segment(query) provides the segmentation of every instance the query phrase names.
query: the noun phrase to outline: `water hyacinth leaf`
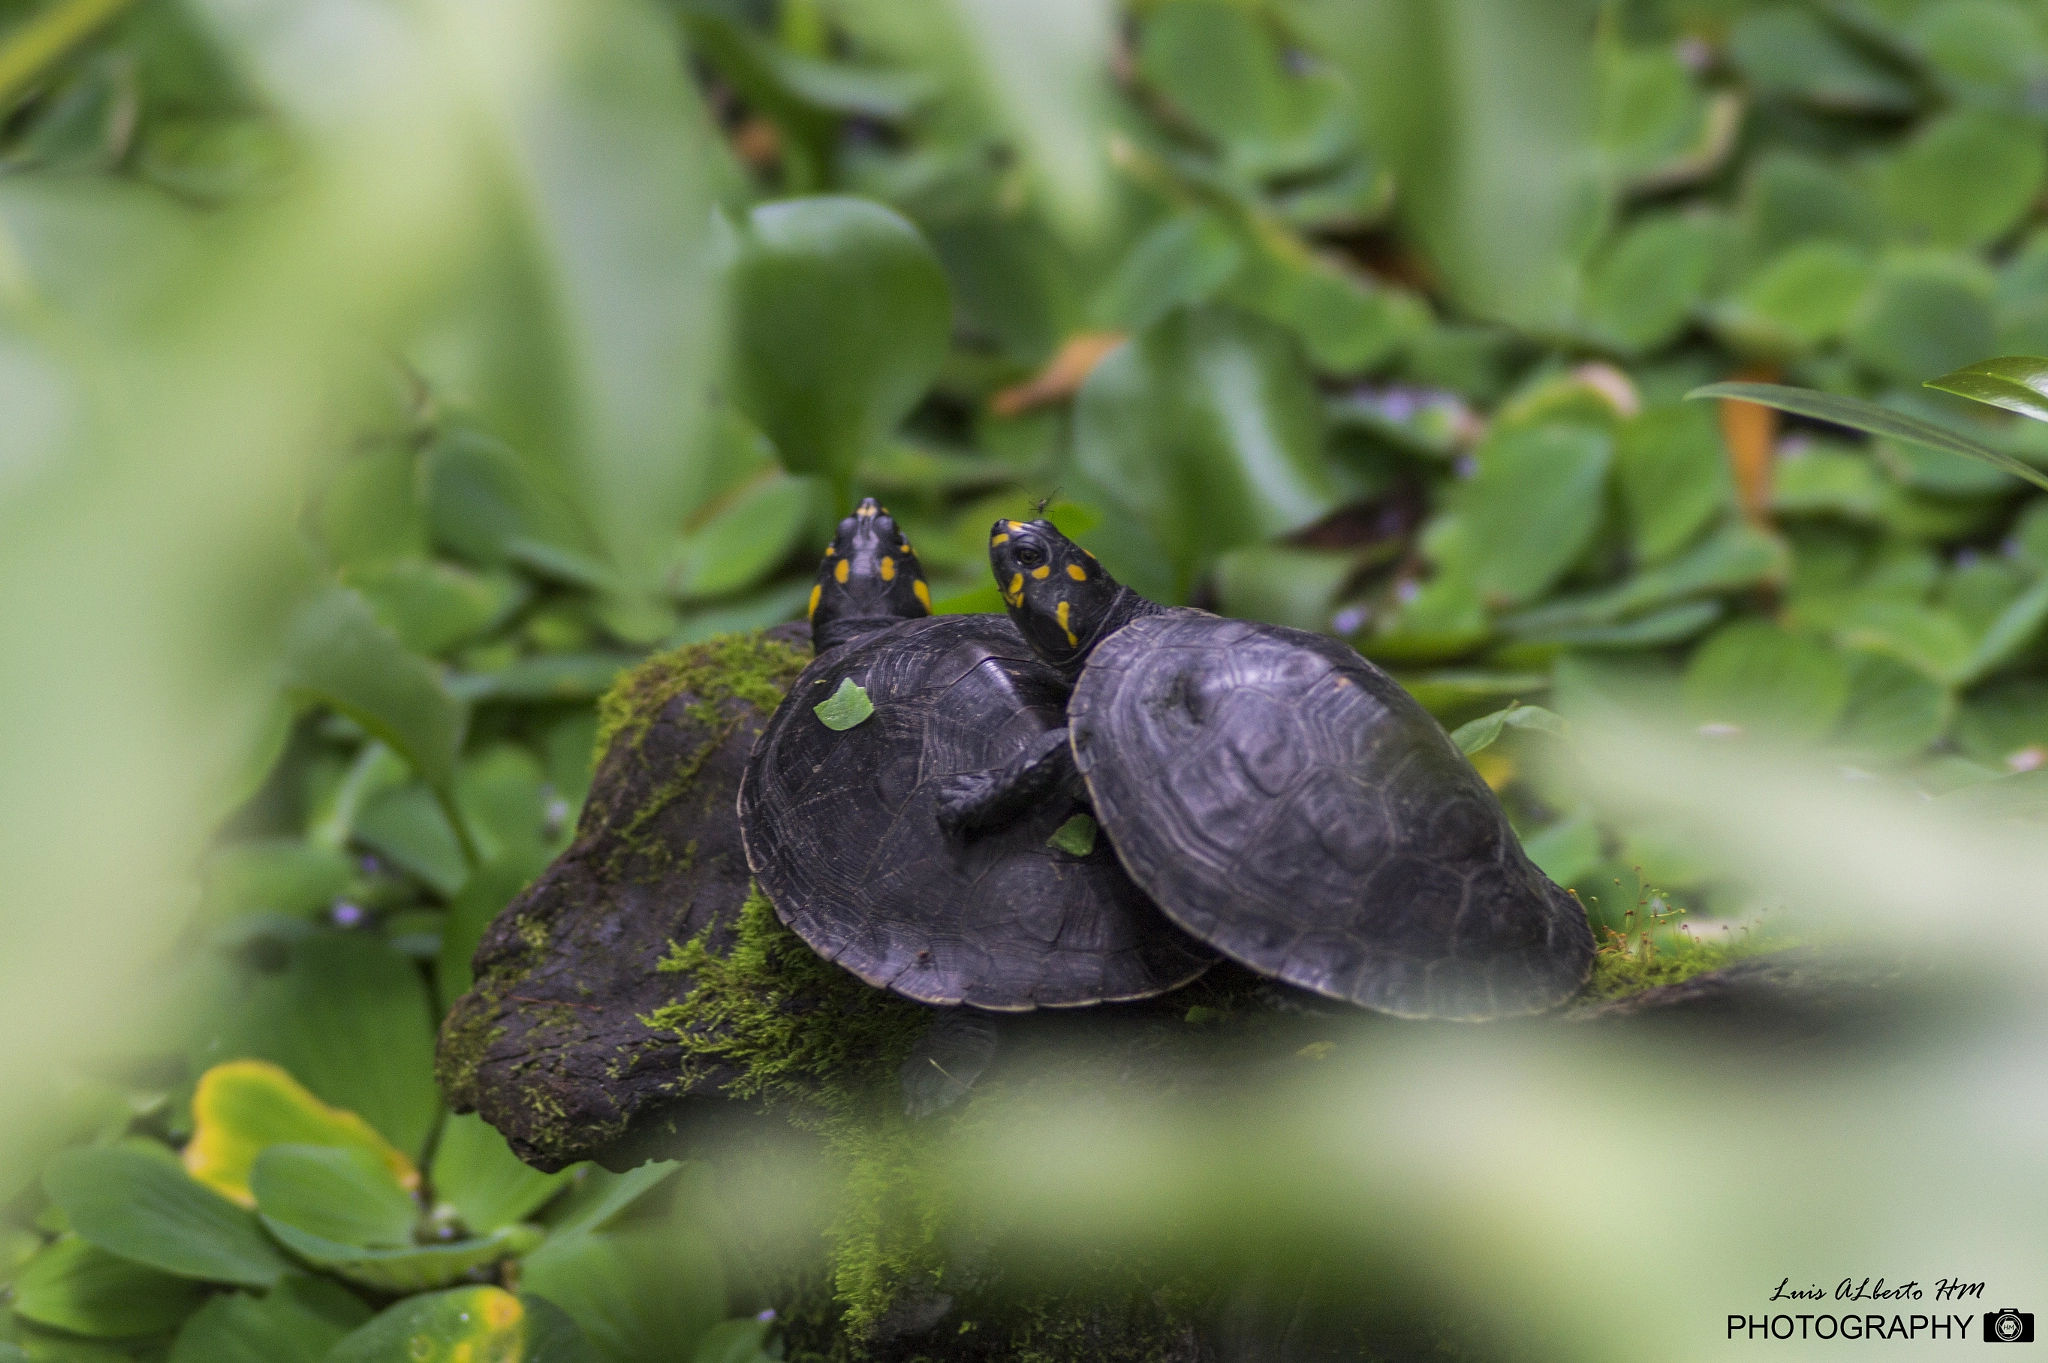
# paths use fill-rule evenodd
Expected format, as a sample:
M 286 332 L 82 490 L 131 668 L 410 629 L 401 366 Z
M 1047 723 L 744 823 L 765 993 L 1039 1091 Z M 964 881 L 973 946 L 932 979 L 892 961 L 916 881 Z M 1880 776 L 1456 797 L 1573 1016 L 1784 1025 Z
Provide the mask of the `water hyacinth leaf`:
M 1693 716 L 1705 724 L 1731 725 L 1742 730 L 1758 730 L 1792 738 L 1818 739 L 1831 729 L 1847 703 L 1849 687 L 1846 668 L 1839 655 L 1819 644 L 1769 624 L 1751 621 L 1732 624 L 1712 635 L 1693 656 L 1684 678 L 1684 699 Z
M 1501 619 L 1502 626 L 1519 637 L 1534 637 L 1560 630 L 1611 624 L 1645 612 L 1711 592 L 1730 591 L 1769 581 L 1783 580 L 1790 560 L 1785 542 L 1744 522 L 1734 522 L 1675 558 L 1631 576 L 1615 586 L 1577 596 L 1561 597 Z
M 507 445 L 491 436 L 462 426 L 443 431 L 421 456 L 421 473 L 428 516 L 435 540 L 448 551 L 484 568 L 500 568 L 511 563 L 557 562 L 571 564 L 590 559 L 593 551 L 589 536 L 563 500 L 536 481 L 533 473 Z M 592 568 L 593 586 L 609 579 L 607 571 Z
M 1877 173 L 1878 188 L 1896 233 L 1907 241 L 1945 247 L 1975 247 L 2002 236 L 2035 198 L 2048 171 L 2048 154 L 2035 123 L 2021 115 L 1983 109 L 1962 109 L 1927 122 Z
M 1621 424 L 1616 433 L 1616 459 L 1618 479 L 1629 516 L 1631 537 L 1638 559 L 1646 564 L 1664 561 L 1688 544 L 1716 514 L 1733 504 L 1734 492 L 1726 450 L 1712 409 L 1682 404 L 1654 405 Z
M 1849 692 L 1834 744 L 1849 751 L 1882 759 L 1896 759 L 1919 752 L 1943 734 L 1955 709 L 1951 691 L 1921 670 L 1884 653 L 1855 650 L 1847 653 Z
M 2048 474 L 2000 451 L 1922 419 L 1894 411 L 1862 399 L 1781 385 L 1749 383 L 1716 383 L 1689 391 L 1687 398 L 1725 398 L 1753 402 L 1868 433 L 1974 459 L 2048 490 Z
M 1532 629 L 1518 628 L 1515 636 L 1525 643 L 1555 645 L 1585 650 L 1629 650 L 1660 647 L 1692 638 L 1720 619 L 1727 609 L 1717 600 L 1694 600 L 1647 612 L 1620 623 L 1597 625 L 1584 624 Z
M 1497 741 L 1507 727 L 1544 732 L 1560 738 L 1566 736 L 1568 725 L 1562 717 L 1547 709 L 1512 702 L 1507 707 L 1462 725 L 1450 734 L 1453 740 L 1467 756 L 1483 750 Z
M 489 1232 L 527 1220 L 571 1180 L 570 1170 L 547 1175 L 521 1162 L 494 1128 L 475 1114 L 452 1114 L 445 1120 L 432 1163 L 433 1186 L 437 1197 L 453 1205 L 465 1226 L 476 1232 Z
M 2017 659 L 2041 634 L 2044 624 L 2048 622 L 2048 578 L 2042 578 L 2006 605 L 1993 620 L 1978 640 L 1958 672 L 1959 683 L 1968 685 L 1980 680 Z
M 1838 638 L 1848 646 L 1888 654 L 1943 682 L 1954 683 L 1961 678 L 1971 655 L 1971 639 L 1959 621 L 1947 612 L 1922 603 L 1886 595 L 1872 595 L 1851 602 L 1838 625 Z
M 483 1363 L 528 1363 L 522 1353 L 527 1334 L 527 1314 L 519 1299 L 498 1287 L 475 1286 L 428 1294 L 398 1302 L 347 1336 L 327 1355 L 325 1363 Z
M 215 1296 L 186 1321 L 172 1347 L 168 1363 L 322 1363 L 334 1345 L 373 1316 L 370 1308 L 339 1283 L 293 1274 L 262 1296 L 240 1293 Z
M 1175 308 L 1207 301 L 1238 273 L 1246 253 L 1236 234 L 1213 213 L 1190 210 L 1170 217 L 1153 226 L 1124 256 L 1091 305 L 1091 314 L 1102 327 L 1126 331 L 1143 330 Z
M 595 1349 L 573 1317 L 545 1298 L 522 1294 L 520 1301 L 526 1312 L 527 1328 L 518 1363 L 609 1363 Z
M 26 1264 L 13 1279 L 11 1307 L 15 1315 L 32 1322 L 92 1338 L 120 1338 L 159 1333 L 176 1327 L 202 1300 L 202 1285 L 117 1257 L 77 1237 L 66 1236 L 50 1244 Z
M 1871 265 L 1866 255 L 1855 247 L 1831 240 L 1798 243 L 1776 256 L 1713 313 L 1718 329 L 1741 349 L 1767 355 L 1796 355 L 1841 335 L 1871 286 Z
M 2048 359 L 2032 356 L 2004 356 L 1976 362 L 1926 382 L 1924 386 L 2013 411 L 2037 420 L 2048 421 Z
M 388 863 L 413 875 L 445 899 L 457 894 L 471 874 L 471 865 L 439 798 L 424 784 L 411 783 L 378 792 L 364 801 L 354 820 L 353 835 L 356 841 Z
M 869 201 L 837 195 L 764 204 L 750 213 L 728 272 L 735 331 L 732 379 L 735 403 L 773 440 L 788 470 L 827 478 L 832 508 L 846 505 L 855 467 L 923 396 L 945 356 L 951 312 L 948 286 L 938 258 L 913 226 L 891 210 Z
M 284 959 L 280 970 L 255 970 L 219 1021 L 220 1031 L 207 1042 L 212 1055 L 268 1060 L 280 1066 L 323 1101 L 355 1113 L 410 1157 L 424 1148 L 439 1114 L 439 1096 L 433 1082 L 433 1019 L 427 989 L 412 961 L 369 933 L 322 932 L 276 944 Z
M 522 1263 L 522 1289 L 555 1303 L 575 1319 L 598 1352 L 618 1363 L 671 1363 L 678 1341 L 694 1340 L 724 1316 L 724 1279 L 715 1253 L 680 1226 L 662 1225 L 637 1230 L 555 1237 Z
M 348 570 L 343 577 L 346 584 L 361 592 L 381 620 L 408 650 L 426 656 L 438 655 L 481 634 L 503 621 L 527 599 L 528 588 L 512 574 L 478 572 L 439 562 L 401 561 Z
M 663 1184 L 682 1167 L 675 1161 L 654 1161 L 620 1175 L 590 1164 L 576 1169 L 573 1189 L 549 1211 L 548 1220 L 554 1243 L 603 1230 L 612 1219 Z
M 1289 330 L 1299 339 L 1310 361 L 1321 372 L 1347 377 L 1374 367 L 1427 325 L 1427 313 L 1411 295 L 1376 285 L 1337 260 L 1313 251 L 1291 234 L 1261 232 L 1247 262 L 1221 299 Z
M 257 911 L 307 917 L 324 912 L 350 884 L 355 871 L 350 859 L 336 849 L 293 838 L 270 838 L 225 844 L 209 854 L 201 870 L 202 900 L 209 917 L 223 918 Z
M 1664 214 L 1648 217 L 1633 225 L 1599 261 L 1589 276 L 1583 314 L 1588 325 L 1626 350 L 1641 351 L 1661 344 L 1675 335 L 1703 299 L 1717 266 L 1724 235 L 1717 224 L 1694 215 Z
M 67 1150 L 54 1158 L 44 1172 L 44 1188 L 81 1238 L 123 1258 L 182 1277 L 254 1287 L 271 1287 L 286 1271 L 289 1265 L 265 1238 L 251 1213 L 189 1176 L 177 1162 L 117 1147 Z
M 1047 840 L 1048 845 L 1075 857 L 1086 857 L 1094 850 L 1097 836 L 1097 825 L 1091 817 L 1083 814 L 1076 814 L 1064 822 Z
M 1858 304 L 1845 333 L 1851 351 L 1867 365 L 1901 384 L 1914 383 L 1995 350 L 1997 320 L 1992 310 L 1993 281 L 1990 273 L 1972 261 L 1947 256 L 1925 257 L 1904 256 L 1888 260 Z
M 688 599 L 726 595 L 754 584 L 787 558 L 807 526 L 813 497 L 811 480 L 771 475 L 738 490 L 684 537 L 672 579 L 677 594 Z
M 1787 95 L 1827 111 L 1898 114 L 1911 112 L 1917 104 L 1916 92 L 1904 76 L 1814 13 L 1796 5 L 1775 5 L 1746 14 L 1729 39 L 1729 57 L 1750 86 L 1760 92 Z
M 327 705 L 361 725 L 407 760 L 434 791 L 460 838 L 467 840 L 451 798 L 454 767 L 466 721 L 461 706 L 447 693 L 430 666 L 405 648 L 357 591 L 335 586 L 301 609 L 291 622 L 284 646 L 286 691 Z
M 1075 402 L 1075 464 L 1111 504 L 1147 529 L 1171 565 L 1178 593 L 1185 592 L 1200 568 L 1221 552 L 1293 530 L 1327 512 L 1335 499 L 1321 453 L 1323 407 L 1292 340 L 1271 324 L 1235 311 L 1204 309 L 1174 313 L 1104 359 L 1084 383 Z
M 1581 552 L 1598 525 L 1603 506 L 1602 490 L 1613 452 L 1613 439 L 1603 431 L 1580 425 L 1542 425 L 1496 431 L 1477 450 L 1478 473 L 1462 492 L 1460 507 L 1472 569 L 1484 600 L 1509 607 L 1542 595 Z
M 813 709 L 821 723 L 832 730 L 841 731 L 853 728 L 873 715 L 874 707 L 864 688 L 849 678 L 843 678 L 837 690 L 826 700 L 815 705 Z
M 1250 545 L 1221 556 L 1216 565 L 1215 582 L 1221 613 L 1237 618 L 1258 620 L 1312 631 L 1327 632 L 1331 629 L 1331 609 L 1337 594 L 1358 567 L 1356 554 L 1290 548 L 1271 545 Z
M 691 1357 L 691 1363 L 766 1363 L 771 1357 L 765 1347 L 773 1322 L 766 1319 L 738 1319 L 723 1322 L 709 1330 L 697 1343 Z
M 349 1282 L 382 1293 L 414 1293 L 446 1287 L 501 1262 L 529 1254 L 545 1240 L 545 1232 L 536 1226 L 514 1224 L 482 1236 L 416 1246 L 366 1248 L 329 1240 L 280 1221 L 266 1220 L 266 1228 L 299 1258 Z
M 189 1175 L 243 1207 L 256 1205 L 249 1181 L 257 1157 L 271 1145 L 290 1144 L 345 1147 L 361 1150 L 380 1163 L 399 1186 L 411 1192 L 419 1186 L 419 1174 L 411 1160 L 355 1114 L 323 1104 L 278 1065 L 256 1060 L 238 1060 L 213 1066 L 201 1076 L 192 1099 L 194 1131 L 181 1156 Z
M 365 1248 L 411 1246 L 422 1211 L 412 1194 L 394 1179 L 387 1167 L 366 1152 L 356 1148 L 287 1144 L 270 1147 L 259 1156 L 250 1178 L 259 1213 L 274 1230 L 281 1225 L 339 1244 Z
M 1342 86 L 1327 72 L 1290 70 L 1270 23 L 1258 12 L 1216 0 L 1187 0 L 1147 12 L 1139 35 L 1137 73 L 1172 104 L 1178 113 L 1222 150 L 1225 165 L 1241 175 L 1253 177 L 1300 169 L 1327 160 L 1341 148 L 1347 107 Z
M 1600 829 L 1592 819 L 1574 816 L 1565 818 L 1523 839 L 1524 850 L 1541 871 L 1558 885 L 1569 886 L 1599 865 L 1602 854 Z
M 425 558 L 431 545 L 426 508 L 419 495 L 415 451 L 404 443 L 393 443 L 355 456 L 339 467 L 319 493 L 308 519 L 329 561 L 339 568 L 364 568 Z
M 1840 164 L 1800 152 L 1775 147 L 1759 155 L 1748 172 L 1742 190 L 1742 220 L 1751 258 L 1768 261 L 1803 241 L 1829 240 L 1871 250 L 1884 244 L 1883 225 L 1877 203 L 1853 174 Z

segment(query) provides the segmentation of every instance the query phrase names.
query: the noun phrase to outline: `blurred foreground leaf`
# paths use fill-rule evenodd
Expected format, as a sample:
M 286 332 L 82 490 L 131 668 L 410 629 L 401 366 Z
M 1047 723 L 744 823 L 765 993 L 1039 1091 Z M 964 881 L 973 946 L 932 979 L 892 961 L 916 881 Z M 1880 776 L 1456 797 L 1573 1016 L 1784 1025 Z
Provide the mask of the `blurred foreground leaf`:
M 113 1255 L 76 1237 L 64 1237 L 44 1249 L 21 1270 L 13 1283 L 13 1312 L 30 1321 L 92 1338 L 116 1338 L 156 1333 L 173 1327 L 201 1302 L 202 1286 Z
M 175 1159 L 128 1148 L 66 1150 L 52 1161 L 44 1176 L 45 1188 L 80 1237 L 123 1258 L 187 1278 L 257 1287 L 274 1286 L 289 1266 L 264 1236 L 250 1213 L 188 1175 Z

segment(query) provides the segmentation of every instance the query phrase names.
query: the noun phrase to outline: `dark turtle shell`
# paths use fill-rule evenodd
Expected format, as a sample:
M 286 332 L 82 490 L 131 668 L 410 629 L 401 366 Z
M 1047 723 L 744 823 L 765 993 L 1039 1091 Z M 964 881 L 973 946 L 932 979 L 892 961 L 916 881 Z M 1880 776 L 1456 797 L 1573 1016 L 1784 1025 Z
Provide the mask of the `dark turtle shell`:
M 1080 807 L 1070 797 L 1056 797 L 1010 827 L 962 841 L 942 834 L 933 811 L 937 777 L 1003 765 L 1064 720 L 1067 685 L 1001 616 L 973 615 L 920 618 L 864 637 L 817 658 L 794 683 L 752 752 L 738 803 L 748 862 L 783 921 L 815 950 L 869 982 L 923 1002 L 1015 1011 L 1148 997 L 1188 982 L 1208 967 L 1214 956 L 1173 927 L 1123 872 L 1106 838 L 1080 857 L 1047 842 Z M 813 710 L 848 678 L 866 689 L 872 716 L 841 732 L 826 726 Z
M 1393 680 L 1338 640 L 1293 629 L 1172 609 L 1134 620 L 1094 648 L 1068 706 L 1074 749 L 1097 813 L 1132 876 L 1180 927 L 1251 968 L 1319 993 L 1401 1016 L 1475 1020 L 1544 1010 L 1575 993 L 1589 974 L 1595 946 L 1582 907 L 1530 863 L 1492 793 L 1434 719 Z

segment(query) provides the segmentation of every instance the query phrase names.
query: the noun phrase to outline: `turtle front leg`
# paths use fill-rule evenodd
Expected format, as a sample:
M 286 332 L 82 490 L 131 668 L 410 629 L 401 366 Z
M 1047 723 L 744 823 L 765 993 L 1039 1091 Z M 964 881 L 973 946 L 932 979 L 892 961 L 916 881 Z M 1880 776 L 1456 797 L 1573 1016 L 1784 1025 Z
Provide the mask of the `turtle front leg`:
M 937 817 L 943 831 L 957 838 L 1007 825 L 1054 797 L 1064 794 L 1079 797 L 1085 789 L 1075 765 L 1066 727 L 1044 732 L 1025 753 L 1001 767 L 943 777 L 938 781 Z

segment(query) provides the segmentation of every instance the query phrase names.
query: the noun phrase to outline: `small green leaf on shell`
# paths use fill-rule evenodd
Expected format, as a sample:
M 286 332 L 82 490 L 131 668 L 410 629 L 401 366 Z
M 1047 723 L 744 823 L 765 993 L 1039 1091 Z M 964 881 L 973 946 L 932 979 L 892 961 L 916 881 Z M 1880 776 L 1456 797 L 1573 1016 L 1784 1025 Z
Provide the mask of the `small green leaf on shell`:
M 1048 839 L 1048 845 L 1077 857 L 1084 857 L 1092 853 L 1096 844 L 1097 828 L 1096 821 L 1086 814 L 1075 814 L 1063 823 Z
M 1567 723 L 1561 716 L 1542 707 L 1524 705 L 1512 701 L 1507 707 L 1462 725 L 1450 735 L 1453 740 L 1467 756 L 1485 749 L 1499 739 L 1505 727 L 1539 730 L 1561 738 L 1567 733 Z
M 864 688 L 849 678 L 845 678 L 831 697 L 813 707 L 814 712 L 825 726 L 836 731 L 848 730 L 868 719 L 875 710 Z

